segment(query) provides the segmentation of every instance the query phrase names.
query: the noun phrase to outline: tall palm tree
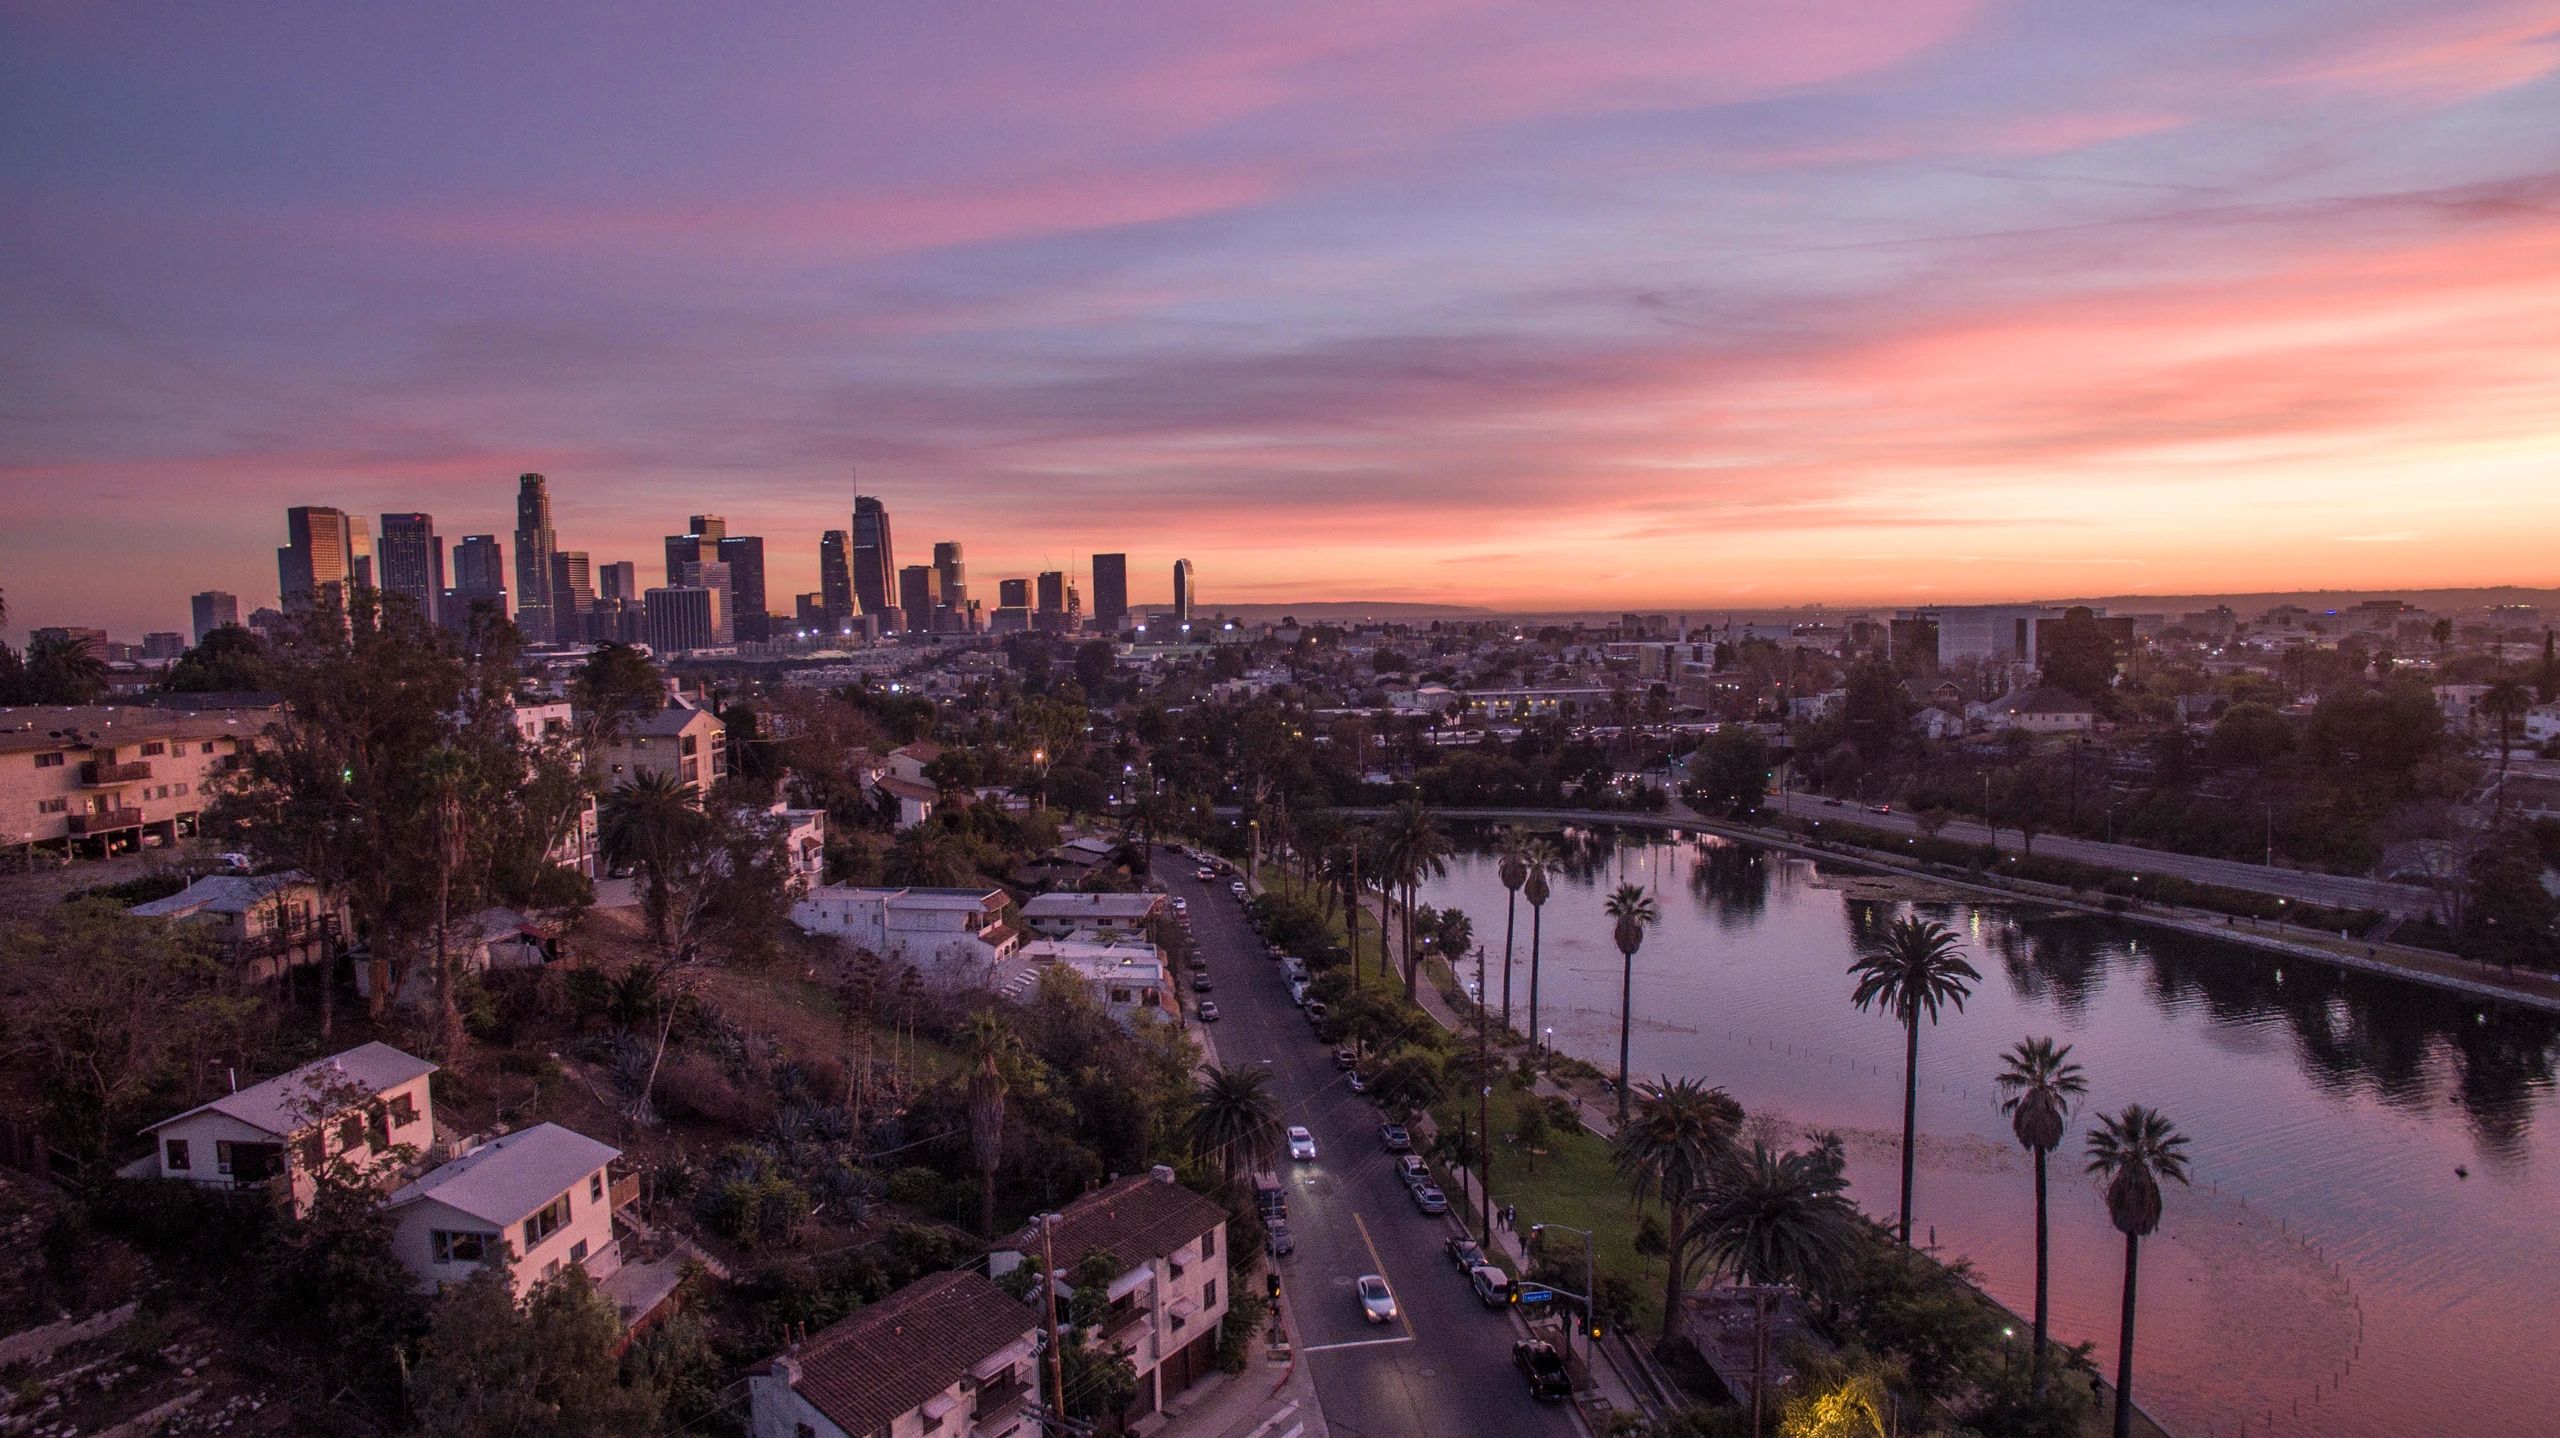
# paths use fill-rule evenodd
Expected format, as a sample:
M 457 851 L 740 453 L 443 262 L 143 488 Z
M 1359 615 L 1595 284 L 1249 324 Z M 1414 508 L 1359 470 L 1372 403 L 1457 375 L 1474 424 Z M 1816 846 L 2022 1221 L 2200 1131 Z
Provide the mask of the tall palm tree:
M 1666 1228 L 1665 1247 L 1667 1262 L 1660 1347 L 1667 1351 L 1673 1345 L 1679 1313 L 1678 1300 L 1690 1283 L 1695 1235 L 1689 1221 L 1693 1208 L 1732 1167 L 1744 1110 L 1725 1090 L 1667 1077 L 1643 1087 L 1631 1119 L 1620 1127 L 1612 1141 L 1612 1157 L 1617 1173 L 1639 1203 L 1656 1202 L 1662 1206 Z
M 950 887 L 962 883 L 968 876 L 970 861 L 956 837 L 938 823 L 929 822 L 910 829 L 895 840 L 883 854 L 883 876 L 889 883 L 919 887 Z
M 1699 1218 L 1708 1259 L 1756 1288 L 1791 1283 L 1809 1291 L 1826 1287 L 1842 1272 L 1855 1240 L 1856 1216 L 1842 1192 L 1844 1181 L 1820 1153 L 1774 1153 L 1764 1144 L 1754 1144 L 1704 1202 Z M 1765 1418 L 1768 1308 L 1763 1296 L 1755 1295 L 1753 1406 L 1755 1435 Z
M 1544 839 L 1532 838 L 1523 847 L 1522 860 L 1527 870 L 1521 892 L 1531 905 L 1533 914 L 1532 950 L 1527 1014 L 1530 1040 L 1534 1053 L 1544 1044 L 1538 1023 L 1543 908 L 1552 893 L 1550 876 L 1559 861 L 1555 848 Z
M 2032 1153 L 2034 1169 L 2036 1266 L 2032 1372 L 2035 1393 L 2042 1394 L 2046 1388 L 2049 1292 L 2047 1158 L 2064 1138 L 2070 1110 L 2087 1087 L 2081 1068 L 2069 1059 L 2070 1046 L 2041 1035 L 2023 1039 L 2004 1053 L 1997 1082 L 2002 1094 L 2001 1111 L 2010 1117 L 2017 1140 Z
M 2130 1438 L 2132 1383 L 2139 1242 L 2157 1228 L 2163 1213 L 2162 1179 L 2188 1183 L 2187 1141 L 2162 1114 L 2135 1103 L 2118 1115 L 2101 1115 L 2099 1129 L 2088 1137 L 2089 1172 L 2108 1178 L 2106 1198 L 2111 1220 L 2126 1239 L 2123 1292 L 2113 1438 Z
M 1413 999 L 1417 989 L 1417 937 L 1413 920 L 1419 882 L 1446 874 L 1451 848 L 1447 835 L 1427 806 L 1418 797 L 1401 800 L 1382 821 L 1387 860 L 1384 871 L 1403 889 L 1403 961 L 1406 998 Z
M 1632 960 L 1643 941 L 1645 930 L 1661 921 L 1658 906 L 1641 885 L 1626 883 L 1619 885 L 1604 905 L 1604 913 L 1614 921 L 1613 938 L 1623 957 L 1620 1058 L 1617 1081 L 1617 1121 L 1625 1124 L 1629 1110 L 1628 1077 L 1631 1028 Z
M 1901 1202 L 1898 1226 L 1899 1240 L 1908 1246 L 1911 1234 L 1916 1153 L 1916 1108 L 1919 1029 L 1923 1014 L 1934 1025 L 1943 1006 L 1950 1004 L 1959 1012 L 1980 974 L 1961 956 L 1958 936 L 1941 924 L 1907 916 L 1891 923 L 1883 935 L 1847 972 L 1858 980 L 1852 998 L 1861 1011 L 1877 1005 L 1906 1027 L 1906 1085 L 1903 1132 Z
M 2508 768 L 2514 721 L 2533 705 L 2533 691 L 2512 676 L 2500 678 L 2490 685 L 2479 701 L 2480 707 L 2497 719 L 2500 760 L 2499 772 L 2502 780 Z M 2506 800 L 2502 783 L 2500 794 L 2501 804 Z
M 665 939 L 669 880 L 678 856 L 703 817 L 696 791 L 672 772 L 642 767 L 607 793 L 599 814 L 599 842 L 610 866 L 632 865 L 640 870 L 646 889 L 645 902 L 652 938 Z
M 1185 1133 L 1193 1153 L 1204 1161 L 1217 1163 L 1231 1188 L 1248 1166 L 1259 1167 L 1277 1153 L 1281 1132 L 1275 1104 L 1269 1092 L 1270 1072 L 1258 1069 L 1212 1068 L 1205 1071 L 1193 1097 L 1193 1107 L 1185 1122 Z
M 980 1232 L 992 1236 L 995 1232 L 995 1183 L 1002 1156 L 1006 1099 L 1009 1091 L 1008 1071 L 1020 1045 L 1003 1018 L 988 1010 L 971 1016 L 964 1033 L 964 1050 L 970 1063 L 966 1100 L 972 1155 L 981 1177 Z
M 1340 875 L 1345 903 L 1345 924 L 1349 959 L 1355 989 L 1361 986 L 1360 933 L 1366 888 L 1362 873 L 1371 842 L 1368 832 L 1363 828 L 1349 833 L 1340 847 Z
M 1506 1031 L 1510 1030 L 1512 1015 L 1512 981 L 1514 942 L 1518 897 L 1528 877 L 1528 865 L 1523 850 L 1527 841 L 1517 828 L 1505 828 L 1498 839 L 1498 875 L 1507 891 L 1505 938 L 1503 966 L 1502 1024 Z

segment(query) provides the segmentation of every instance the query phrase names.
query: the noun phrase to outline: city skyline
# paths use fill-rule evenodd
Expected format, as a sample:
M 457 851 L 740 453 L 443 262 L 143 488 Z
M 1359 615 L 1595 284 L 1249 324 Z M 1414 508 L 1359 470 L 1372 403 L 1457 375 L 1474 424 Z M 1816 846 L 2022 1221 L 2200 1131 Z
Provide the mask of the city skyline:
M 1567 608 L 2014 599 L 2077 591 L 2554 583 L 2560 383 L 2542 359 L 2560 323 L 2560 138 L 2547 14 L 2506 0 L 2066 14 L 1935 0 L 1879 16 L 1835 5 L 1611 16 L 1478 4 L 1032 15 L 811 15 L 746 38 L 712 17 L 676 17 L 604 55 L 574 12 L 424 17 L 396 43 L 416 64 L 368 66 L 388 29 L 265 16 L 16 13 L 2 23 L 0 107 L 44 141 L 0 182 L 21 225 L 0 319 L 32 368 L 0 472 L 13 495 L 6 571 L 28 619 L 167 628 L 191 588 L 253 593 L 276 511 L 433 512 L 450 532 L 512 533 L 498 486 L 520 471 L 552 476 L 560 531 L 595 556 L 647 557 L 665 515 L 720 508 L 774 540 L 772 594 L 818 590 L 816 534 L 843 526 L 857 465 L 920 535 L 964 535 L 990 572 L 1033 573 L 1092 551 L 1190 554 L 1229 603 L 1350 600 Z M 134 562 L 182 576 L 167 600 L 121 594 Z M 98 504 L 128 517 L 114 566 L 99 563 Z M 382 70 L 362 85 L 285 82 Z

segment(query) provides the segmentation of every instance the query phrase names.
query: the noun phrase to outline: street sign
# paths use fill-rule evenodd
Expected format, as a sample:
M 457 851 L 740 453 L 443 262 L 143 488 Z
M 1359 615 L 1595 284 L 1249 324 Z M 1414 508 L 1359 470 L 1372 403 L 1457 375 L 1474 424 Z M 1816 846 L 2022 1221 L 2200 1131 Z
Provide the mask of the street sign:
M 1524 1304 L 1540 1304 L 1552 1301 L 1555 1296 L 1553 1290 L 1534 1286 L 1524 1286 L 1517 1291 L 1517 1302 Z

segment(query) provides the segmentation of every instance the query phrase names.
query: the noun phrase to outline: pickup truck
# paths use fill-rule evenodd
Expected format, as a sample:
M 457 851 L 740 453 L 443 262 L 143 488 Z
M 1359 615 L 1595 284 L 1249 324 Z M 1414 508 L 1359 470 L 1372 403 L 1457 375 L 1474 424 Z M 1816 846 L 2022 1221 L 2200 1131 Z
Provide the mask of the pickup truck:
M 1562 1400 L 1571 1397 L 1572 1381 L 1566 1363 L 1552 1345 L 1542 1340 L 1531 1339 L 1514 1342 L 1513 1360 L 1526 1379 L 1533 1397 L 1542 1400 Z

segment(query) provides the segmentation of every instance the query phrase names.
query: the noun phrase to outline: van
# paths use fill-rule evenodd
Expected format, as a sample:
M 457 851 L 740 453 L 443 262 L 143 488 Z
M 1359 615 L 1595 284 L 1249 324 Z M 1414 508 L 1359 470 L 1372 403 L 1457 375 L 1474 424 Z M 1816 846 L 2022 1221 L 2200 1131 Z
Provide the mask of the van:
M 1286 1212 L 1285 1191 L 1277 1174 L 1268 1170 L 1255 1173 L 1253 1182 L 1258 1211 L 1266 1221 L 1283 1219 Z
M 1470 1274 L 1470 1283 L 1481 1303 L 1488 1308 L 1500 1308 L 1508 1305 L 1511 1297 L 1511 1279 L 1503 1269 L 1488 1264 L 1475 1267 Z
M 1291 981 L 1289 988 L 1289 992 L 1292 1003 L 1302 1006 L 1306 1004 L 1309 991 L 1309 985 L 1304 979 Z

